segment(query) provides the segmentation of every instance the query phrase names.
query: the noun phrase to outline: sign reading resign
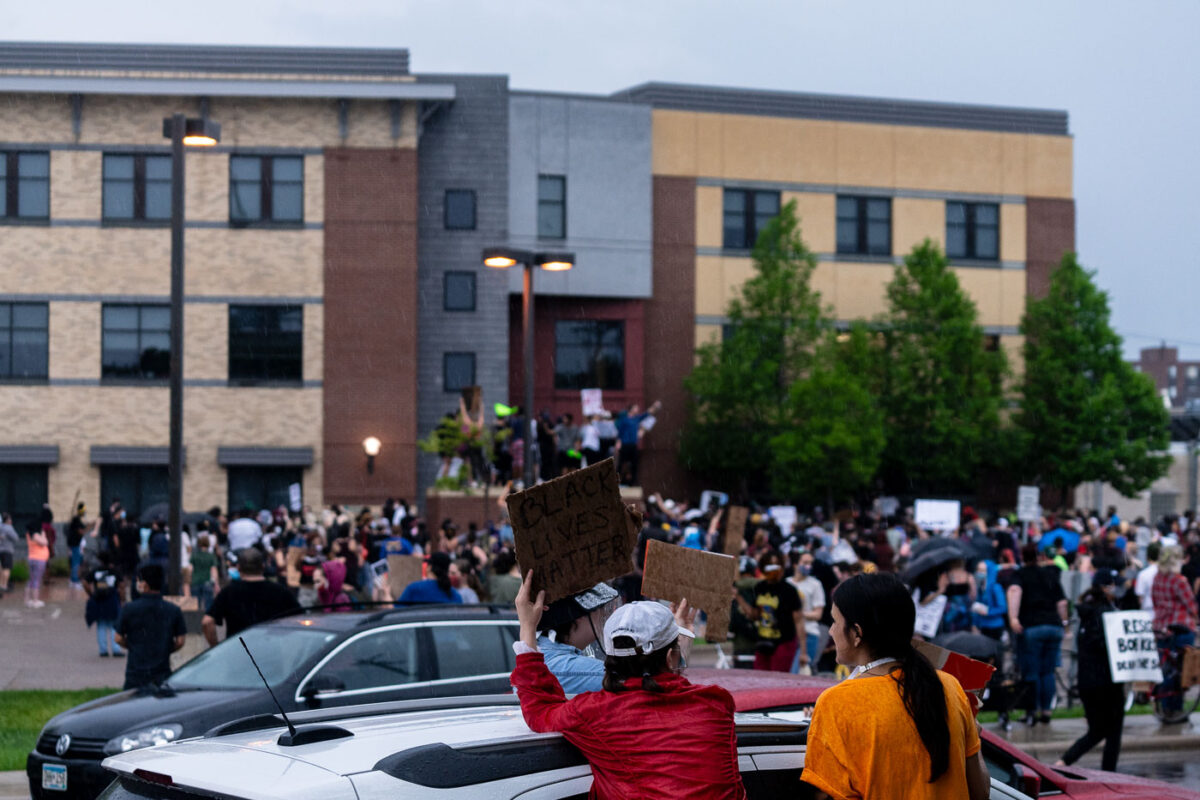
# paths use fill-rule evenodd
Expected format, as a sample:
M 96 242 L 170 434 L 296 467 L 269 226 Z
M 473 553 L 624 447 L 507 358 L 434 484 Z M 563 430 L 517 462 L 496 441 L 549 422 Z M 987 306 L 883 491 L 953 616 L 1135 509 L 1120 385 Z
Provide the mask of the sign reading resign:
M 1162 675 L 1155 635 L 1152 628 L 1154 611 L 1129 611 L 1109 612 L 1102 615 L 1111 672 L 1113 681 L 1117 683 L 1140 681 L 1162 682 Z
M 737 560 L 731 556 L 691 549 L 653 539 L 648 542 L 642 589 L 643 595 L 677 603 L 686 597 L 689 606 L 705 611 L 708 616 L 705 640 L 720 643 L 727 638 L 731 609 L 731 588 L 736 578 Z
M 640 527 L 640 517 L 623 506 L 614 461 L 610 458 L 596 464 L 508 496 L 507 505 L 514 532 L 517 559 L 523 571 L 534 570 L 533 591 L 545 590 L 547 603 L 579 592 L 632 571 L 632 555 Z

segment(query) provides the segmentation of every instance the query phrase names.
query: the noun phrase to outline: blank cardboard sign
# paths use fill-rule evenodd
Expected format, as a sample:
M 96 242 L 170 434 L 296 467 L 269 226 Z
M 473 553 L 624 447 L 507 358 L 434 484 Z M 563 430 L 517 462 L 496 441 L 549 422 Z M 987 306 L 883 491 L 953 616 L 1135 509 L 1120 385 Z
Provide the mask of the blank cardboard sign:
M 388 570 L 388 585 L 393 599 L 398 599 L 409 584 L 422 579 L 423 558 L 417 556 L 391 555 L 387 558 Z
M 612 458 L 511 495 L 506 500 L 514 533 L 517 559 L 523 571 L 534 570 L 533 591 L 545 589 L 547 602 L 552 602 L 632 571 L 632 556 L 640 525 L 622 502 L 614 463 Z
M 748 508 L 741 506 L 728 506 L 725 510 L 725 519 L 722 550 L 726 555 L 740 556 L 745 539 L 745 528 L 749 512 Z
M 678 603 L 682 598 L 686 598 L 690 606 L 705 611 L 708 619 L 705 637 L 708 641 L 722 643 L 727 638 L 732 600 L 731 588 L 736 578 L 737 560 L 731 556 L 687 548 L 652 539 L 647 542 L 647 554 L 642 586 L 643 595 Z

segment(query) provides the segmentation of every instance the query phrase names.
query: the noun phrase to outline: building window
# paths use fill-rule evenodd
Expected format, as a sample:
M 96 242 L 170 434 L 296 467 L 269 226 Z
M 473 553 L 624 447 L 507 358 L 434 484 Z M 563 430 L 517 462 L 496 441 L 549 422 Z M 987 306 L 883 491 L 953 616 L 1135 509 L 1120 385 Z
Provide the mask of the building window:
M 147 380 L 166 380 L 170 372 L 170 311 L 167 305 L 104 305 L 102 315 L 102 377 L 112 379 Z
M 303 469 L 294 467 L 227 467 L 228 507 L 231 511 L 237 511 L 248 507 L 256 509 L 274 509 L 281 506 L 290 508 L 289 487 L 293 484 L 302 484 Z
M 102 216 L 105 221 L 169 221 L 171 213 L 171 156 L 134 154 L 135 155 L 105 154 L 103 161 Z
M 25 465 L 5 464 L 0 466 L 0 510 L 10 513 L 13 519 L 13 525 L 19 534 L 23 534 L 26 526 L 32 521 L 39 519 L 43 506 L 48 500 L 48 468 L 43 465 Z
M 49 220 L 49 154 L 44 152 L 0 152 L 0 219 L 19 220 Z
M 780 194 L 776 191 L 759 191 L 732 189 L 725 189 L 723 203 L 723 246 L 727 249 L 753 249 L 759 235 L 770 220 L 780 213 Z
M 22 380 L 43 379 L 47 378 L 48 352 L 48 305 L 44 303 L 0 303 L 0 379 Z
M 538 175 L 538 237 L 545 239 L 562 239 L 566 237 L 566 211 L 565 176 L 557 175 Z
M 473 230 L 476 226 L 476 196 L 473 190 L 451 189 L 445 191 L 444 202 L 444 227 L 449 230 Z
M 980 203 L 946 202 L 946 254 L 951 258 L 994 260 L 999 259 L 999 206 L 994 203 Z
M 477 385 L 475 378 L 475 354 L 468 352 L 448 352 L 443 355 L 443 386 L 445 392 L 459 392 L 463 389 Z
M 891 255 L 891 198 L 837 196 L 837 250 L 838 254 Z
M 624 389 L 624 322 L 608 320 L 560 320 L 555 323 L 555 389 L 573 389 L 596 388 L 614 390 Z
M 300 383 L 303 376 L 303 307 L 244 305 L 229 305 L 229 380 L 234 383 L 251 384 L 262 382 L 279 382 Z
M 143 517 L 153 506 L 167 504 L 169 496 L 168 468 L 164 466 L 136 465 L 105 465 L 100 468 L 102 505 L 106 505 L 119 498 L 129 517 L 147 524 L 154 520 Z
M 236 155 L 230 157 L 230 223 L 239 226 L 267 223 L 299 224 L 303 222 L 303 156 L 254 156 Z
M 444 311 L 474 311 L 476 307 L 476 276 L 474 272 L 464 271 L 449 271 L 444 274 Z

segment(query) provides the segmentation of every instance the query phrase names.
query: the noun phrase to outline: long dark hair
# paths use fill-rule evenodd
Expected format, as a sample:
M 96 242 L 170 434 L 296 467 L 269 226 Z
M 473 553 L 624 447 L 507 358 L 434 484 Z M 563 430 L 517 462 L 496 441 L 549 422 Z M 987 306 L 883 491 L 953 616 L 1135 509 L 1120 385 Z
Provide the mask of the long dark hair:
M 449 575 L 449 570 L 451 562 L 450 556 L 443 552 L 436 552 L 430 556 L 428 562 L 429 570 L 433 575 L 439 589 L 444 594 L 451 598 L 452 586 Z
M 667 660 L 668 654 L 677 644 L 677 638 L 669 645 L 645 655 L 619 656 L 608 655 L 605 659 L 605 671 L 602 683 L 603 690 L 616 693 L 626 691 L 625 681 L 630 678 L 641 676 L 643 690 L 659 693 L 666 691 L 653 679 L 655 675 L 668 671 Z M 614 647 L 624 649 L 636 647 L 632 637 L 618 636 L 613 639 Z
M 892 657 L 900 662 L 901 674 L 892 678 L 897 684 L 904 704 L 930 757 L 931 769 L 929 782 L 933 783 L 947 771 L 949 764 L 950 739 L 945 691 L 937 672 L 923 655 L 913 647 L 911 640 L 914 632 L 915 606 L 904 584 L 894 575 L 887 573 L 855 575 L 838 586 L 833 595 L 833 601 L 844 619 L 845 631 L 851 634 L 856 626 L 860 630 L 863 641 L 873 658 Z

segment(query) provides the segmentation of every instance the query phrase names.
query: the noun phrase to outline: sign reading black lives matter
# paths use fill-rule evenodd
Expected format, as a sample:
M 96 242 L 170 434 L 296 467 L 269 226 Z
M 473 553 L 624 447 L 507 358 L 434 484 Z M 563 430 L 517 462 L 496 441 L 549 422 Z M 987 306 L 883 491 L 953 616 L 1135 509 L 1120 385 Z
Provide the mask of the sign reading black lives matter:
M 1109 612 L 1102 615 L 1112 677 L 1115 683 L 1141 681 L 1162 682 L 1162 674 L 1153 626 L 1154 611 L 1132 611 Z
M 641 522 L 622 502 L 614 463 L 612 458 L 511 495 L 506 500 L 514 533 L 517 558 L 522 571 L 534 570 L 534 592 L 544 588 L 547 604 L 632 571 L 631 559 Z

